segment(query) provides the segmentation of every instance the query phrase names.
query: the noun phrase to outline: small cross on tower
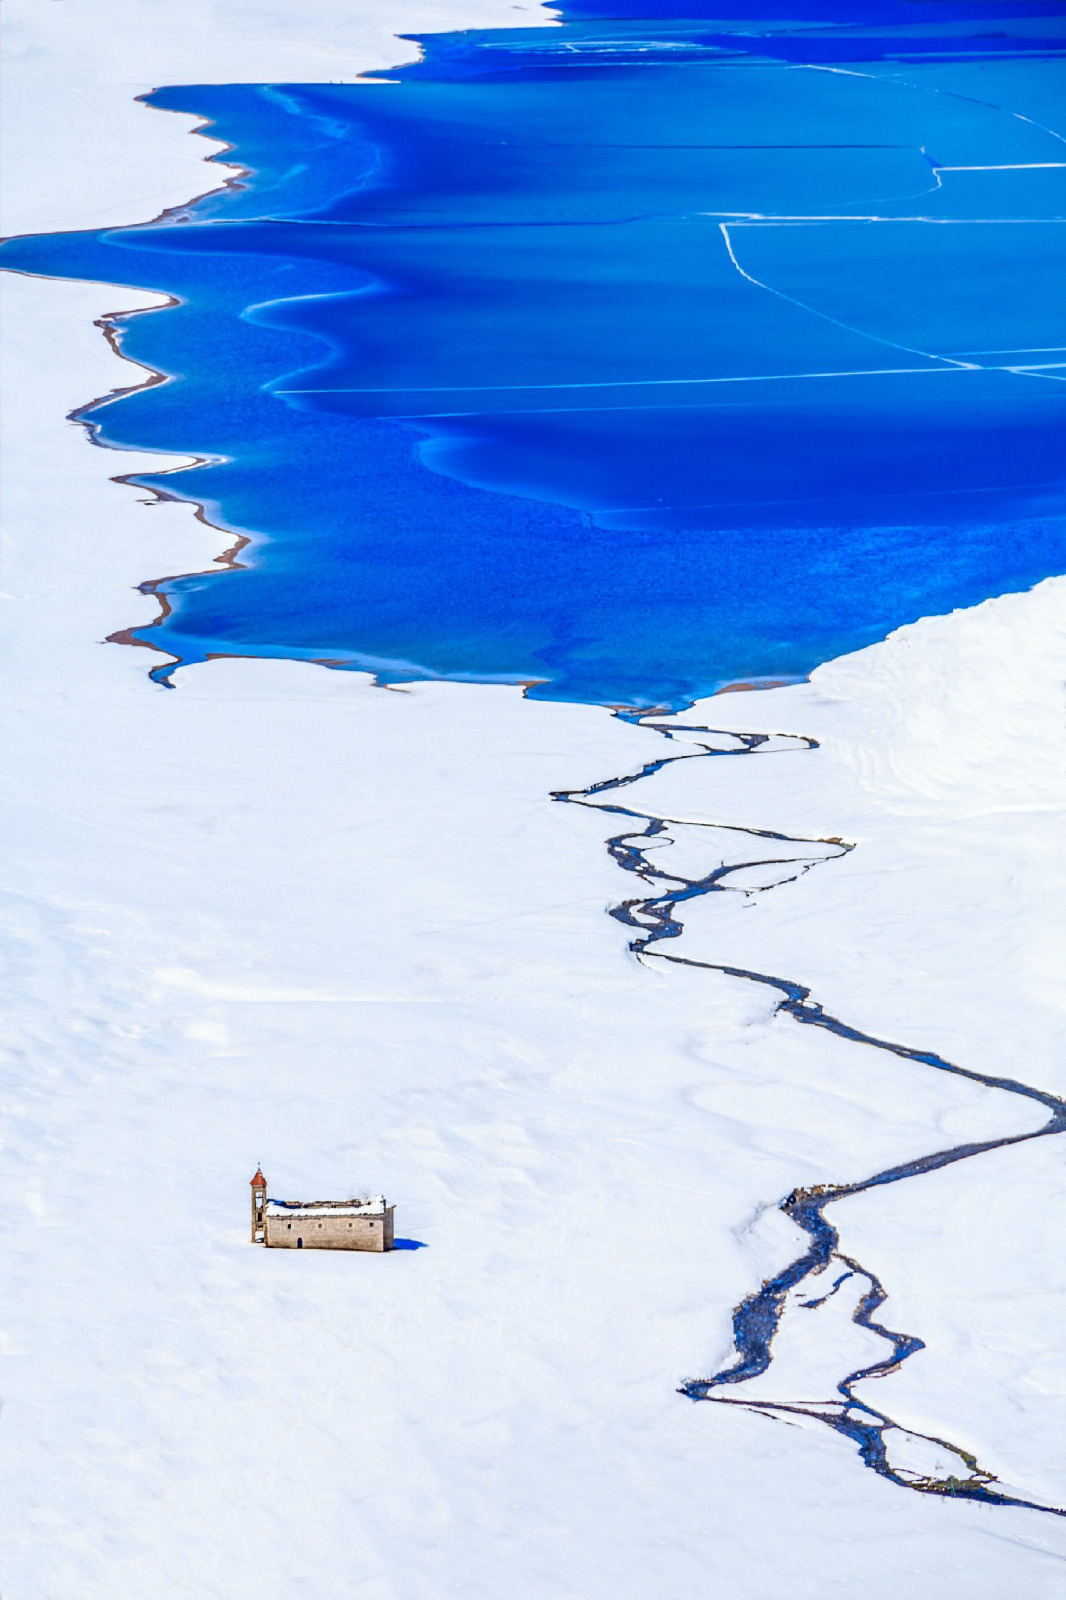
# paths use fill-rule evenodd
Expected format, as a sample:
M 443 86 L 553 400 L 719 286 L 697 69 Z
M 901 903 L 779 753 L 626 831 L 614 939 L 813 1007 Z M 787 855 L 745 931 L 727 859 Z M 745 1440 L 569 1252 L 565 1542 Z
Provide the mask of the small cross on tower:
M 265 1243 L 265 1217 L 266 1183 L 259 1166 L 251 1181 L 251 1200 L 252 1206 L 251 1241 Z

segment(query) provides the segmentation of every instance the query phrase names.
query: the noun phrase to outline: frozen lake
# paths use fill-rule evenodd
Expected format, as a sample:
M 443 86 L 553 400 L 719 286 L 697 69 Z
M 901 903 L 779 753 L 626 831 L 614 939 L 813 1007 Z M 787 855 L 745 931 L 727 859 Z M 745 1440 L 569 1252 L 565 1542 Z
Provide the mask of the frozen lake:
M 155 106 L 205 115 L 248 177 L 148 226 L 16 240 L 4 255 L 25 270 L 168 290 L 180 304 L 119 321 L 122 350 L 172 380 L 84 413 L 115 444 L 196 454 L 202 467 L 141 482 L 204 503 L 210 520 L 249 538 L 224 569 L 162 582 L 172 613 L 146 637 L 187 661 L 218 653 L 288 656 L 379 668 L 387 680 L 430 676 L 539 682 L 536 695 L 595 702 L 677 706 L 735 679 L 792 678 L 921 616 L 971 604 L 1066 569 L 1066 526 L 1061 518 L 1066 143 L 1053 122 L 1064 26 L 1051 6 L 1029 5 L 992 27 L 953 7 L 898 8 L 899 22 L 814 28 L 807 20 L 723 23 L 597 11 L 569 6 L 559 28 L 428 36 L 423 61 L 384 80 L 343 85 L 183 87 L 156 92 Z

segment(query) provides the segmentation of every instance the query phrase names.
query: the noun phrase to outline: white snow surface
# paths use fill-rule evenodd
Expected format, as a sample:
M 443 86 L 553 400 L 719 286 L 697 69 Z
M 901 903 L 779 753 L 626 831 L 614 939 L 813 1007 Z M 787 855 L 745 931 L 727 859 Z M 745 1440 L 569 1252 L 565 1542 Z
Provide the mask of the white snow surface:
M 1053 1597 L 1066 1593 L 1066 1523 L 1041 1513 L 918 1495 L 882 1481 L 830 1430 L 682 1400 L 674 1387 L 729 1360 L 731 1308 L 803 1246 L 777 1204 L 795 1185 L 856 1179 L 952 1143 L 1036 1127 L 1039 1117 L 1019 1100 L 772 1016 L 771 992 L 733 978 L 635 961 L 605 907 L 640 890 L 605 854 L 610 819 L 548 798 L 669 753 L 661 738 L 591 707 L 535 703 L 509 687 L 426 683 L 387 693 L 363 677 L 295 663 L 227 660 L 179 674 L 174 693 L 148 682 L 149 653 L 99 642 L 154 613 L 141 579 L 207 566 L 225 541 L 178 503 L 150 506 L 110 477 L 130 467 L 64 419 L 71 407 L 130 379 L 92 321 L 152 295 L 9 276 L 4 285 L 5 569 L 0 1003 L 6 1041 L 4 1192 L 5 1600 L 435 1600 L 637 1600 Z M 858 848 L 762 893 L 714 896 L 686 909 L 685 954 L 801 980 L 837 1018 L 965 1065 L 1066 1091 L 1061 1035 L 1066 777 L 1066 583 L 1059 581 L 923 622 L 788 689 L 717 697 L 680 721 L 818 737 L 819 750 L 680 763 L 626 792 L 626 802 L 678 818 L 846 839 Z M 251 5 L 250 0 L 8 0 L 8 232 L 139 221 L 208 187 L 193 119 L 149 112 L 133 95 L 176 81 L 347 78 L 410 56 L 393 32 L 544 19 L 488 0 Z M 1012 1494 L 1064 1505 L 1066 1147 L 1050 1138 L 1000 1151 L 833 1207 L 843 1246 L 886 1285 L 885 1323 L 920 1336 L 927 1348 L 867 1390 L 904 1428 L 974 1453 Z M 389 1192 L 407 1248 L 385 1256 L 267 1251 L 248 1243 L 248 1179 L 261 1159 L 276 1194 Z M 886 1348 L 851 1321 L 847 1284 L 821 1307 L 787 1316 L 761 1399 L 828 1399 L 841 1376 Z M 676 827 L 676 860 L 721 860 L 728 834 Z M 944 1473 L 961 1457 L 901 1434 L 901 1464 Z
M 387 1208 L 384 1196 L 376 1196 L 362 1202 L 356 1201 L 346 1204 L 342 1202 L 328 1201 L 297 1202 L 268 1199 L 265 1208 L 267 1215 L 291 1219 L 320 1215 L 327 1215 L 334 1218 L 372 1215 L 383 1216 Z

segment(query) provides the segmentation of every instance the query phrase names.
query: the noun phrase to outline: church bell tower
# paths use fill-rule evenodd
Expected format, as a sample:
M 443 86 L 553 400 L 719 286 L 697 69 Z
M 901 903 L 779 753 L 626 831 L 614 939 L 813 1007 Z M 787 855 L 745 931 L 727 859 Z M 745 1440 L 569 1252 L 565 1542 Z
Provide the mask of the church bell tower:
M 265 1243 L 265 1219 L 266 1183 L 260 1168 L 258 1167 L 251 1181 L 251 1204 L 252 1208 L 251 1241 Z

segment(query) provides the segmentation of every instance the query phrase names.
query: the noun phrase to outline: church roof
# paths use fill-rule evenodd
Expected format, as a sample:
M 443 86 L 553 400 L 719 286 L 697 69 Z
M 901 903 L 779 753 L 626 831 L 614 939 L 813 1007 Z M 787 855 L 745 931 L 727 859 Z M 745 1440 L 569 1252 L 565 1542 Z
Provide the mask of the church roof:
M 388 1206 L 383 1196 L 378 1195 L 364 1199 L 354 1199 L 343 1201 L 316 1201 L 310 1202 L 269 1200 L 267 1206 L 268 1214 L 274 1217 L 300 1218 L 311 1217 L 342 1217 L 383 1216 Z

